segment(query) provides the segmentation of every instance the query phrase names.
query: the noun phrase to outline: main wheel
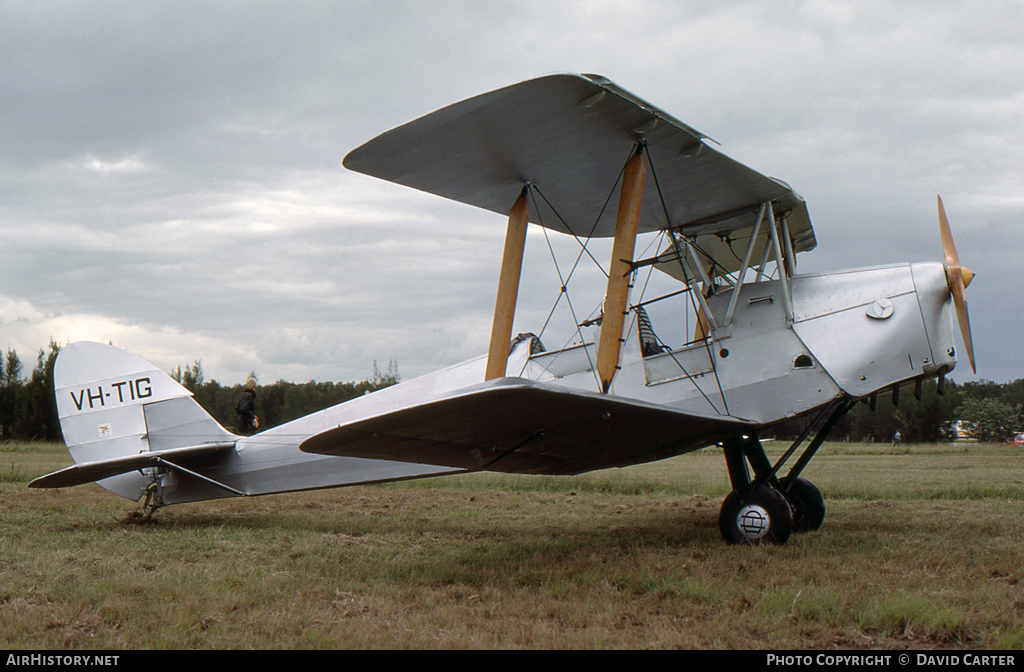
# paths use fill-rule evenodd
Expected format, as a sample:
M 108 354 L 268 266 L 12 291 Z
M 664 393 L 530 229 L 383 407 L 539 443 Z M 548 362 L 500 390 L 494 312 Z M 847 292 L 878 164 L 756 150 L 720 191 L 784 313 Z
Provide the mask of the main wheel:
M 784 544 L 788 539 L 793 527 L 793 514 L 785 497 L 777 491 L 764 485 L 733 491 L 728 495 L 723 503 L 720 514 L 720 529 L 723 537 L 728 543 L 752 545 L 769 544 Z
M 816 531 L 821 527 L 825 514 L 825 506 L 822 494 L 816 486 L 805 478 L 798 477 L 788 485 L 788 490 L 785 494 L 792 510 L 794 532 L 803 532 Z

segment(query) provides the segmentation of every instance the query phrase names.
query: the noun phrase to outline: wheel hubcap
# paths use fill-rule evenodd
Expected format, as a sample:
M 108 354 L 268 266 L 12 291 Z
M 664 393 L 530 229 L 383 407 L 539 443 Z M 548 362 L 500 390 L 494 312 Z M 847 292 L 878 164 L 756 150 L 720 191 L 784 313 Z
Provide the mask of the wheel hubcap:
M 758 541 L 768 532 L 770 525 L 770 517 L 767 510 L 757 505 L 747 505 L 740 510 L 737 516 L 737 526 L 739 530 L 744 537 L 751 541 Z

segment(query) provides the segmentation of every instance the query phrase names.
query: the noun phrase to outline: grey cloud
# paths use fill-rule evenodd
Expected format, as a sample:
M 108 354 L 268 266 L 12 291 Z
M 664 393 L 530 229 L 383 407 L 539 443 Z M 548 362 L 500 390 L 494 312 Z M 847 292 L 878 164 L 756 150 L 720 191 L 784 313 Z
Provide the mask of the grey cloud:
M 369 375 L 371 362 L 395 359 L 406 378 L 481 353 L 486 347 L 504 227 L 502 218 L 347 172 L 339 165 L 344 154 L 382 131 L 465 97 L 553 71 L 600 72 L 713 137 L 737 160 L 787 181 L 808 200 L 820 247 L 801 258 L 801 269 L 818 270 L 940 257 L 933 198 L 943 194 L 964 262 L 979 274 L 969 291 L 980 376 L 1001 380 L 1024 376 L 1024 358 L 1016 344 L 1022 313 L 1019 276 L 1024 96 L 1023 12 L 1015 2 L 993 2 L 984 13 L 970 2 L 792 2 L 635 2 L 625 12 L 618 3 L 337 2 L 281 3 L 119 2 L 0 4 L 0 344 L 28 356 L 48 338 L 114 340 L 167 368 L 202 358 L 208 376 L 234 383 L 254 368 L 266 379 L 350 379 Z M 530 235 L 516 330 L 539 330 L 559 293 L 544 237 Z M 599 303 L 604 281 L 597 270 L 582 267 L 573 283 L 574 309 L 587 314 Z M 573 337 L 562 304 L 545 337 L 550 346 Z M 579 246 L 555 236 L 552 245 L 571 266 Z

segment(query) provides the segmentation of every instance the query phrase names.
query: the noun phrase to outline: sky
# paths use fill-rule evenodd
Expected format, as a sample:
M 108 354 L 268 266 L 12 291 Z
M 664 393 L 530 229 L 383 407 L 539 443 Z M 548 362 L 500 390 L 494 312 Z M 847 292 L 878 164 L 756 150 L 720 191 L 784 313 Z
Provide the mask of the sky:
M 971 2 L 898 0 L 560 2 L 556 0 L 209 2 L 190 0 L 47 2 L 0 1 L 0 348 L 16 350 L 28 370 L 47 342 L 99 341 L 123 347 L 168 371 L 200 360 L 207 379 L 235 385 L 255 370 L 261 381 L 362 380 L 393 362 L 405 380 L 486 352 L 505 228 L 503 217 L 345 170 L 343 156 L 380 133 L 461 99 L 554 72 L 599 73 L 716 140 L 722 152 L 760 172 L 786 180 L 807 202 L 819 247 L 800 256 L 800 271 L 823 271 L 908 261 L 941 261 L 935 195 L 943 197 L 962 263 L 977 274 L 967 293 L 978 368 L 976 376 L 962 360 L 953 379 L 1007 381 L 1024 377 L 1024 39 L 1024 5 L 1014 1 Z M 515 332 L 539 332 L 560 291 L 549 242 L 564 272 L 579 250 L 574 240 L 530 227 Z M 581 264 L 574 310 L 586 316 L 599 304 L 604 281 L 595 265 Z M 572 324 L 545 331 L 548 348 L 571 336 Z

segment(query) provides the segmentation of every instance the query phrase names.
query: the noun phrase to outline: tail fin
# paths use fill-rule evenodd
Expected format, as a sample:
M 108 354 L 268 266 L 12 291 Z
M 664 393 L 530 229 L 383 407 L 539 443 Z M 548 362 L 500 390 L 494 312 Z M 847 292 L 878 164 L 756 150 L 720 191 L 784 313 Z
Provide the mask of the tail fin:
M 148 362 L 118 348 L 97 343 L 77 342 L 62 348 L 55 363 L 54 376 L 58 413 L 66 445 L 77 466 L 36 480 L 33 487 L 58 487 L 96 480 L 106 489 L 133 500 L 139 499 L 152 479 L 137 470 L 142 466 L 150 466 L 143 458 L 149 453 L 219 450 L 231 446 L 238 437 L 225 430 L 192 398 L 192 393 Z

